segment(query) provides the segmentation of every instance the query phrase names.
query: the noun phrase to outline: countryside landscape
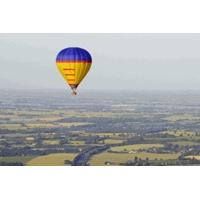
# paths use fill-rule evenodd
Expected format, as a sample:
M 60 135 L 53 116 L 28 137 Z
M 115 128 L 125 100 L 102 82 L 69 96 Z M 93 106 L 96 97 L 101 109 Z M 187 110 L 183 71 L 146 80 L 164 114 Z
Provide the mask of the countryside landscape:
M 200 165 L 200 92 L 196 91 L 109 91 L 82 90 L 78 96 L 74 97 L 69 94 L 67 90 L 4 90 L 2 89 L 0 93 L 0 165 L 3 166 L 137 166 Z

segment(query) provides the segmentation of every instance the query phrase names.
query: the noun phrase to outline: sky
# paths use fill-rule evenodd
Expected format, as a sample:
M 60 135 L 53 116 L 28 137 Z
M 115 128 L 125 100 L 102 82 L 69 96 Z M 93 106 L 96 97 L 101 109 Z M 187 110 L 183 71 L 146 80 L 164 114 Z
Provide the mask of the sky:
M 116 34 L 106 33 L 104 34 L 0 34 L 0 88 L 25 89 L 61 89 L 66 88 L 66 84 L 58 71 L 55 63 L 56 55 L 61 49 L 69 47 L 81 47 L 86 49 L 91 53 L 93 60 L 93 64 L 87 76 L 82 82 L 78 88 L 86 89 L 142 90 L 200 90 L 200 34 Z

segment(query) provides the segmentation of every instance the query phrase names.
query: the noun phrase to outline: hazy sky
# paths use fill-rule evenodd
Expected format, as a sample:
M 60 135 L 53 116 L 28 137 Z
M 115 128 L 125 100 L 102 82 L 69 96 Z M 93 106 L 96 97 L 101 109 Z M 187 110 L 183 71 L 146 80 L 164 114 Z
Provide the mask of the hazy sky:
M 93 58 L 93 62 L 91 70 L 81 84 L 79 88 L 92 89 L 130 89 L 134 90 L 147 89 L 200 89 L 200 34 L 0 34 L 0 88 L 65 88 L 66 86 L 55 65 L 55 59 L 58 52 L 63 48 L 76 46 L 87 49 L 91 54 Z

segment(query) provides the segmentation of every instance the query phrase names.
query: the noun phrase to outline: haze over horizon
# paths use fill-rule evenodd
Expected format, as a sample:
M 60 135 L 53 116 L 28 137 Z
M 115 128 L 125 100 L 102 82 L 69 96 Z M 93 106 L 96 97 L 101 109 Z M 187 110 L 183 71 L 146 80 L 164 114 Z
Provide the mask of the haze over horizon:
M 93 60 L 92 68 L 86 77 L 80 85 L 79 89 L 116 90 L 200 90 L 200 34 L 1 34 L 0 37 L 0 88 L 25 89 L 63 89 L 68 88 L 58 71 L 55 62 L 56 55 L 61 49 L 72 46 L 78 46 L 86 49 L 91 53 Z

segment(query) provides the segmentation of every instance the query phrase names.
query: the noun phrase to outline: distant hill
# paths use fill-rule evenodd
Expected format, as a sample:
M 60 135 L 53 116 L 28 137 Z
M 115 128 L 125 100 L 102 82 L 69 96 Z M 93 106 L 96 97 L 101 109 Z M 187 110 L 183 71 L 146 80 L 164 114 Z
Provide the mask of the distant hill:
M 0 89 L 35 89 L 35 87 L 29 84 L 27 84 L 25 85 L 18 82 L 8 80 L 4 79 L 0 79 Z

